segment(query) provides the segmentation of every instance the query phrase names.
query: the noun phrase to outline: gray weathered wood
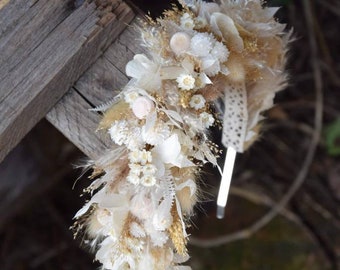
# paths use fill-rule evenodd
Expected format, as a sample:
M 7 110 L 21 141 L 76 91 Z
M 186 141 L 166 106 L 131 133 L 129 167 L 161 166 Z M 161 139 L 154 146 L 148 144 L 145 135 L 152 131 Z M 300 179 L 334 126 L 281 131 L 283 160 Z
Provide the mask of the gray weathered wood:
M 124 31 L 113 44 L 113 45 L 108 48 L 104 55 L 111 63 L 125 74 L 125 67 L 128 61 L 132 59 L 135 54 L 142 53 L 146 53 L 146 49 L 140 45 L 141 41 L 140 34 L 137 30 L 137 26 L 139 25 L 139 18 L 136 18 L 129 27 L 124 30 Z
M 96 62 L 76 83 L 74 87 L 85 97 L 87 101 L 95 107 L 100 105 L 104 102 L 110 100 L 119 93 L 120 89 L 128 82 L 128 77 L 119 70 L 111 63 L 104 57 L 100 57 Z
M 26 5 L 27 9 L 25 13 L 21 13 L 20 18 L 12 20 L 15 25 L 0 25 L 0 29 L 4 31 L 4 35 L 0 37 L 0 44 L 6 44 L 6 55 L 1 53 L 1 60 L 5 65 L 9 62 L 10 70 L 5 66 L 0 72 L 4 76 L 0 81 L 0 116 L 1 120 L 0 131 L 0 162 L 6 155 L 21 139 L 53 106 L 79 77 L 98 57 L 126 26 L 129 21 L 134 17 L 132 10 L 124 3 L 118 0 L 110 0 L 112 7 L 103 9 L 98 8 L 95 3 L 85 4 L 69 13 L 64 3 L 70 1 L 53 1 L 52 10 L 57 13 L 54 27 L 47 22 L 51 17 L 45 17 L 41 14 L 31 17 L 31 21 L 35 19 L 40 26 L 31 27 L 38 30 L 44 24 L 37 18 L 42 16 L 48 25 L 44 30 L 44 34 L 31 32 L 29 36 L 23 33 L 30 30 L 19 22 L 28 21 L 27 17 L 37 14 L 35 10 L 42 3 L 49 3 L 51 1 L 35 0 L 33 5 Z M 10 52 L 16 54 L 10 46 L 15 46 L 15 39 L 22 50 L 18 50 L 18 56 L 9 56 Z M 0 10 L 0 14 L 10 7 L 11 2 Z M 51 15 L 48 7 L 44 6 L 46 12 Z M 22 35 L 23 39 L 17 39 L 18 35 Z M 17 29 L 15 23 L 22 25 Z M 16 36 L 10 35 L 15 30 Z M 21 0 L 22 5 L 27 0 Z M 12 0 L 17 3 L 21 1 Z M 96 0 L 97 4 L 101 2 Z
M 70 90 L 46 116 L 47 120 L 60 130 L 66 137 L 88 156 L 94 159 L 104 152 L 105 150 L 110 148 L 110 142 L 107 135 L 96 131 L 101 116 L 98 113 L 90 111 L 91 106 L 73 87 Z
M 92 159 L 105 152 L 105 149 L 112 147 L 112 142 L 109 142 L 107 134 L 97 133 L 95 131 L 100 120 L 99 113 L 87 110 L 104 103 L 112 99 L 128 81 L 125 71 L 125 67 L 128 61 L 130 61 L 135 53 L 140 53 L 146 51 L 139 44 L 139 35 L 134 26 L 137 22 L 139 18 L 135 18 L 129 27 L 128 26 L 106 51 L 103 56 L 98 59 L 87 72 L 84 73 L 75 84 L 76 91 L 73 89 L 70 90 L 72 96 L 77 95 L 74 93 L 78 93 L 77 100 L 71 100 L 68 94 L 50 111 L 46 118 L 55 126 L 71 141 L 81 150 Z M 74 102 L 82 103 L 82 108 L 74 108 Z M 86 115 L 80 119 L 79 115 Z
M 30 6 L 26 11 L 24 15 L 19 17 L 20 20 L 14 20 L 10 26 L 5 20 L 1 26 L 0 52 L 1 50 L 0 61 L 0 80 L 7 76 L 10 76 L 10 72 L 22 61 L 24 57 L 30 54 L 51 32 L 54 28 L 68 17 L 72 13 L 72 9 L 68 6 L 67 1 L 50 0 L 52 1 L 38 1 L 34 7 Z M 0 19 L 2 14 L 6 18 L 9 14 L 15 18 L 17 14 L 15 10 L 11 9 L 6 14 L 4 10 L 0 11 Z M 4 88 L 4 97 L 11 89 L 9 88 Z M 19 80 L 22 78 L 14 77 L 14 73 L 10 80 Z M 50 18 L 47 21 L 46 18 Z

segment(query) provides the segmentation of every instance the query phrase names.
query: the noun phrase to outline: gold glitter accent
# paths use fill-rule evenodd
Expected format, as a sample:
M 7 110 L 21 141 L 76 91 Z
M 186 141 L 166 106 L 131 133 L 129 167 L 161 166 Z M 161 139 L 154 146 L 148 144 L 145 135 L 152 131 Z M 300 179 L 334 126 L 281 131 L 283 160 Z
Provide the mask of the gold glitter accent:
M 246 37 L 243 39 L 245 50 L 248 52 L 253 53 L 257 52 L 259 48 L 258 49 L 258 44 L 256 39 L 248 37 Z
M 178 254 L 183 255 L 183 256 L 187 254 L 187 250 L 186 246 L 187 240 L 184 236 L 183 234 L 183 230 L 182 223 L 179 216 L 177 212 L 176 206 L 173 206 L 171 212 L 171 213 L 173 217 L 173 222 L 169 229 L 169 234 L 171 239 Z
M 193 94 L 191 91 L 179 91 L 180 97 L 179 103 L 181 104 L 178 104 L 184 108 L 187 108 L 189 105 L 191 98 Z
M 207 140 L 206 143 L 209 148 L 211 151 L 216 157 L 217 158 L 219 158 L 222 153 L 223 153 L 222 149 L 219 148 L 218 144 L 215 143 L 209 140 Z
M 165 105 L 164 100 L 164 96 L 163 96 L 156 94 L 151 95 L 155 98 L 156 102 L 160 104 L 161 105 Z M 162 82 L 163 84 L 165 83 L 163 82 Z

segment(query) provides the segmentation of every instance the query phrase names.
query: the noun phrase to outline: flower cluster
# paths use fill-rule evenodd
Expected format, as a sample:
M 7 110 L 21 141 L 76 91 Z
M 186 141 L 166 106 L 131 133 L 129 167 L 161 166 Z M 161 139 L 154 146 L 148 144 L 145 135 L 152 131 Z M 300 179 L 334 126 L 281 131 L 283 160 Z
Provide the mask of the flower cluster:
M 126 74 L 132 78 L 119 95 L 120 99 L 106 111 L 100 124 L 100 129 L 106 130 L 117 147 L 95 162 L 93 175 L 96 179 L 87 190 L 95 194 L 75 216 L 78 228 L 85 228 L 89 243 L 96 251 L 96 260 L 102 263 L 104 269 L 191 269 L 182 265 L 188 258 L 186 247 L 187 238 L 186 227 L 199 194 L 195 180 L 199 167 L 208 161 L 216 166 L 219 152 L 208 139 L 207 130 L 218 123 L 223 122 L 223 141 L 226 146 L 232 146 L 240 152 L 244 151 L 256 137 L 262 112 L 272 106 L 274 93 L 284 86 L 286 79 L 284 68 L 286 47 L 290 36 L 283 33 L 284 26 L 272 18 L 277 9 L 263 7 L 260 0 L 224 0 L 221 5 L 197 0 L 189 0 L 179 9 L 175 8 L 165 13 L 164 17 L 150 22 L 150 26 L 141 29 L 143 43 L 150 55 L 138 54 L 126 65 Z M 224 98 L 225 116 L 218 120 L 218 109 L 213 103 Z

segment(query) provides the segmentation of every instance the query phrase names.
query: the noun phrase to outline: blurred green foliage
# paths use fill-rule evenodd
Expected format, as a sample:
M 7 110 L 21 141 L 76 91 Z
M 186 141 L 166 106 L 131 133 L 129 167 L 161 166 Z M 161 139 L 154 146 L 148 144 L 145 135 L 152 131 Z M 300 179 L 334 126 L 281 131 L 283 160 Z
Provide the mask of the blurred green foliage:
M 339 156 L 340 154 L 340 118 L 338 118 L 330 124 L 325 127 L 324 130 L 324 139 L 326 146 L 327 151 L 329 155 L 334 156 Z

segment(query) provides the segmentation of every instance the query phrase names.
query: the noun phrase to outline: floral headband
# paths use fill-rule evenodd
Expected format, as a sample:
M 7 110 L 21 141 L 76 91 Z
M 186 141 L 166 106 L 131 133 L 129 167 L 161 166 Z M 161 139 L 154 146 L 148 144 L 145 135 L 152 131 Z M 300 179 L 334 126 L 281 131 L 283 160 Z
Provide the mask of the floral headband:
M 126 65 L 126 74 L 132 78 L 110 105 L 98 109 L 106 111 L 98 128 L 107 131 L 116 146 L 93 163 L 93 181 L 86 191 L 94 195 L 75 216 L 75 231 L 85 229 L 85 240 L 96 252 L 96 259 L 103 265 L 103 269 L 191 269 L 180 264 L 188 260 L 186 226 L 190 221 L 194 206 L 200 195 L 196 180 L 202 166 L 208 162 L 218 167 L 217 158 L 222 154 L 217 144 L 208 139 L 209 128 L 213 126 L 222 127 L 222 143 L 227 150 L 221 185 L 217 201 L 218 217 L 223 217 L 236 153 L 242 153 L 257 139 L 263 117 L 261 113 L 273 106 L 274 94 L 285 87 L 287 79 L 284 69 L 286 52 L 290 34 L 284 33 L 285 25 L 278 23 L 273 17 L 278 8 L 264 8 L 261 0 L 222 0 L 221 5 L 197 0 L 187 0 L 182 6 L 165 12 L 163 17 L 156 20 L 148 19 L 141 28 L 142 44 L 148 50 L 148 55 L 138 54 Z

